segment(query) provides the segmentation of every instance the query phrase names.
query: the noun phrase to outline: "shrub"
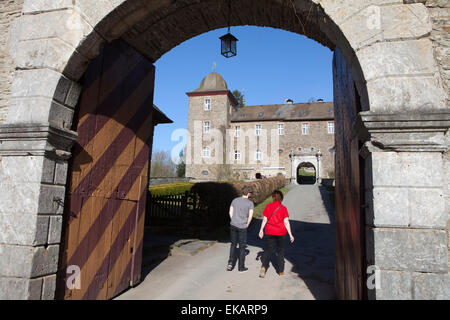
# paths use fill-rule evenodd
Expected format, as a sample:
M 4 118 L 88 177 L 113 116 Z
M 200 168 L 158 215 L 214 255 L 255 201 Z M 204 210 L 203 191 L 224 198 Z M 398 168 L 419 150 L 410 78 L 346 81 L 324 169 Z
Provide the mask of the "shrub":
M 157 196 L 172 195 L 183 194 L 187 191 L 190 191 L 191 189 L 194 185 L 194 183 L 180 182 L 176 182 L 176 183 L 160 185 L 156 186 L 151 186 L 150 185 L 149 190 L 152 196 Z

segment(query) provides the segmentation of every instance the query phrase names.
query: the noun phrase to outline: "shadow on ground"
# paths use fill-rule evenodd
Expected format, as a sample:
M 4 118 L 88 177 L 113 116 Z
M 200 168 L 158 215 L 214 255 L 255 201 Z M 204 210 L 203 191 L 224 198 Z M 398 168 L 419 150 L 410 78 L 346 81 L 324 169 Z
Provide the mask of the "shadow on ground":
M 314 297 L 319 300 L 330 299 L 335 299 L 334 285 L 335 267 L 335 220 L 334 207 L 330 200 L 328 189 L 320 185 L 319 189 L 331 224 L 290 220 L 291 228 L 296 241 L 291 245 L 286 235 L 285 242 L 285 261 L 292 264 L 292 270 L 284 270 L 295 273 L 303 280 Z M 144 236 L 143 266 L 142 271 L 142 280 L 170 254 L 170 246 L 181 239 L 189 239 L 186 234 L 170 235 L 163 235 L 146 232 Z M 260 262 L 266 242 L 258 237 L 261 220 L 254 219 L 248 231 L 247 244 L 258 249 L 256 258 Z M 196 239 L 223 242 L 229 242 L 228 226 L 227 227 L 195 237 Z M 276 256 L 273 256 L 267 272 L 277 272 Z M 229 258 L 224 256 L 224 266 Z

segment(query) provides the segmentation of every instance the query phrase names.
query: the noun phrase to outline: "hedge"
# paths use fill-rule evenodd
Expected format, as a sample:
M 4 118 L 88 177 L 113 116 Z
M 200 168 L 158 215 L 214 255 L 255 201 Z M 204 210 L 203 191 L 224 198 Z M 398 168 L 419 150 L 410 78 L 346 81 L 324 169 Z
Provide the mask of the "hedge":
M 185 193 L 186 191 L 190 191 L 191 189 L 194 185 L 194 183 L 182 182 L 175 182 L 177 183 L 166 184 L 154 186 L 149 186 L 149 190 L 152 196 L 153 196 L 176 195 Z

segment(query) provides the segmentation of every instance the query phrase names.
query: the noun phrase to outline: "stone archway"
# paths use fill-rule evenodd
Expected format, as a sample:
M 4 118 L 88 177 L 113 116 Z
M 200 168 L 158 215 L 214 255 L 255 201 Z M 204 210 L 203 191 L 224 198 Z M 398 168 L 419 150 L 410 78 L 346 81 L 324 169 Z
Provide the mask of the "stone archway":
M 317 172 L 316 168 L 312 163 L 308 162 L 301 162 L 296 168 L 296 180 L 297 184 L 316 184 L 317 180 Z
M 371 290 L 371 298 L 392 298 L 437 297 L 433 291 L 448 292 L 448 256 L 446 203 L 445 170 L 448 160 L 442 156 L 449 149 L 445 136 L 449 126 L 448 95 L 444 89 L 448 84 L 434 55 L 439 49 L 439 43 L 434 43 L 431 34 L 430 10 L 422 3 L 405 4 L 401 1 L 317 0 L 232 1 L 233 12 L 231 24 L 270 26 L 306 35 L 332 49 L 339 48 L 349 67 L 359 95 L 362 111 L 350 129 L 364 144 L 360 151 L 365 163 L 365 197 L 367 240 L 366 265 L 376 265 L 383 280 L 382 287 Z M 0 266 L 1 292 L 8 291 L 7 298 L 53 299 L 61 231 L 62 209 L 67 173 L 67 162 L 76 134 L 70 130 L 81 88 L 78 82 L 90 60 L 98 55 L 104 43 L 120 37 L 153 62 L 170 49 L 191 37 L 227 25 L 225 1 L 148 1 L 140 0 L 60 1 L 51 3 L 41 0 L 24 2 L 21 16 L 12 23 L 10 44 L 15 70 L 6 122 L 0 126 L 0 154 L 2 161 L 0 192 L 1 197 L 0 212 L 2 225 L 7 226 L 0 247 L 3 256 L 7 257 Z M 430 209 L 417 199 L 433 205 Z
M 320 182 L 321 172 L 322 172 L 321 167 L 322 167 L 320 159 L 320 157 L 314 156 L 294 155 L 291 159 L 292 162 L 291 179 L 294 183 L 299 184 L 298 179 L 298 174 L 297 172 L 301 164 L 305 163 L 309 163 L 315 168 L 316 182 Z

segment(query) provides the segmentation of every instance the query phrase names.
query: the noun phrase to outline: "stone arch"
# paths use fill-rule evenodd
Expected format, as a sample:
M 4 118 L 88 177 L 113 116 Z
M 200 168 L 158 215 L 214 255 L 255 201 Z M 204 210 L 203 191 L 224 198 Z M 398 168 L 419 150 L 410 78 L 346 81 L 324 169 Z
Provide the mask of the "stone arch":
M 404 4 L 402 0 L 391 1 L 327 0 L 249 0 L 231 2 L 236 13 L 230 24 L 269 26 L 303 34 L 332 49 L 338 47 L 351 69 L 361 101 L 361 110 L 371 112 L 363 114 L 355 124 L 366 146 L 360 150 L 369 163 L 368 186 L 379 183 L 383 186 L 369 192 L 378 196 L 368 204 L 368 219 L 373 228 L 371 240 L 383 251 L 383 237 L 389 238 L 390 234 L 374 227 L 395 226 L 410 232 L 407 228 L 416 226 L 427 228 L 443 242 L 441 232 L 445 225 L 442 215 L 436 212 L 434 221 L 396 220 L 380 209 L 392 193 L 386 189 L 394 179 L 402 188 L 396 188 L 395 192 L 409 192 L 410 185 L 442 187 L 439 175 L 424 179 L 417 178 L 417 164 L 411 166 L 410 182 L 404 184 L 400 177 L 384 178 L 379 169 L 386 163 L 402 168 L 406 158 L 391 151 L 424 152 L 428 160 L 436 165 L 438 173 L 442 172 L 442 152 L 448 149 L 443 137 L 448 128 L 448 114 L 445 103 L 446 94 L 442 88 L 433 54 L 433 47 L 430 39 L 431 25 L 426 7 L 421 3 Z M 81 89 L 78 83 L 89 61 L 98 55 L 104 43 L 121 38 L 133 45 L 152 62 L 178 44 L 201 33 L 226 26 L 225 1 L 190 1 L 100 0 L 95 2 L 82 0 L 52 2 L 40 0 L 25 1 L 21 17 L 13 23 L 10 49 L 16 69 L 6 124 L 2 130 L 2 138 L 23 137 L 13 149 L 3 146 L 2 155 L 27 154 L 30 148 L 24 138 L 35 141 L 36 137 L 30 134 L 31 127 L 39 133 L 41 155 L 53 154 L 58 160 L 52 179 L 59 182 L 58 187 L 47 188 L 41 193 L 40 183 L 45 183 L 46 162 L 27 164 L 35 174 L 31 177 L 7 177 L 9 191 L 3 190 L 6 197 L 31 191 L 36 196 L 30 200 L 30 210 L 34 212 L 43 202 L 58 198 L 63 192 L 67 169 L 66 163 L 75 134 L 69 131 Z M 430 256 L 439 257 L 430 262 L 417 257 L 421 264 L 419 269 L 404 261 L 406 275 L 395 275 L 388 270 L 398 270 L 395 264 L 372 252 L 384 268 L 383 274 L 395 283 L 399 283 L 399 276 L 420 277 L 413 272 L 448 273 L 448 264 L 442 252 L 429 247 Z M 392 137 L 394 130 L 386 125 L 394 120 L 400 121 L 397 125 L 405 132 L 415 131 L 407 121 L 413 119 L 419 127 L 428 120 L 428 143 L 421 143 L 423 136 L 417 134 L 405 143 L 405 136 Z M 52 282 L 29 273 L 29 278 L 20 282 L 31 297 L 30 288 L 41 285 L 40 298 L 52 297 Z M 14 244 L 34 246 L 40 243 L 38 226 L 44 225 L 36 222 L 29 238 Z M 437 122 L 436 110 L 446 115 L 447 123 Z M 402 242 L 408 252 L 414 262 L 414 249 Z M 431 197 L 443 205 L 436 192 L 429 191 Z M 30 261 L 43 250 L 39 248 L 31 252 Z M 6 209 L 4 203 L 2 210 L 14 210 L 14 204 L 8 204 Z M 145 35 L 148 41 L 141 43 L 135 41 Z M 179 30 L 178 25 L 191 26 L 183 30 Z M 420 238 L 424 245 L 428 242 L 426 238 Z M 25 186 L 30 180 L 34 179 L 32 185 Z M 58 224 L 57 219 L 51 219 L 53 224 Z M 53 274 L 51 268 L 44 274 Z M 57 207 L 48 210 L 59 212 Z M 408 112 L 407 116 L 395 115 Z M 177 39 L 171 37 L 177 31 Z M 421 91 L 425 84 L 427 91 Z M 57 247 L 50 249 L 57 253 Z M 369 142 L 375 137 L 376 143 Z
M 315 184 L 317 180 L 317 171 L 316 167 L 313 163 L 309 162 L 302 162 L 298 164 L 296 168 L 296 175 L 297 177 L 296 182 L 299 184 L 305 183 L 310 184 Z M 302 168 L 313 168 L 314 170 L 314 177 L 310 177 L 313 179 L 308 179 L 304 181 L 302 181 L 302 179 L 299 173 L 299 170 Z

